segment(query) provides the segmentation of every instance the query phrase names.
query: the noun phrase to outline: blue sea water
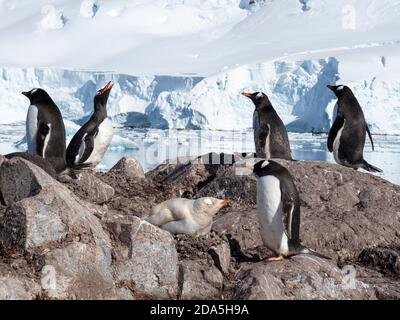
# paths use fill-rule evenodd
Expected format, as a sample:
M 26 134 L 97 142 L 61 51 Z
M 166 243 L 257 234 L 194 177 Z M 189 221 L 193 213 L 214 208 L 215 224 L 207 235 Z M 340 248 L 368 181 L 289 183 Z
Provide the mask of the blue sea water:
M 116 138 L 98 168 L 104 170 L 111 168 L 123 156 L 135 157 L 142 165 L 146 171 L 151 170 L 164 161 L 178 157 L 187 157 L 205 154 L 211 152 L 224 153 L 243 152 L 254 152 L 253 134 L 252 130 L 236 131 L 187 130 L 131 129 L 127 128 L 116 128 L 114 133 Z M 368 140 L 365 147 L 365 157 L 368 162 L 384 170 L 384 174 L 378 174 L 383 178 L 400 185 L 400 136 L 380 135 L 374 135 L 375 149 L 374 153 Z M 315 160 L 335 163 L 332 154 L 327 151 L 326 145 L 327 135 L 323 134 L 316 135 L 311 133 L 303 134 L 290 133 L 289 138 L 294 158 L 298 160 Z M 19 125 L 1 125 L 0 130 L 0 154 L 17 151 L 15 145 L 24 135 L 25 126 Z

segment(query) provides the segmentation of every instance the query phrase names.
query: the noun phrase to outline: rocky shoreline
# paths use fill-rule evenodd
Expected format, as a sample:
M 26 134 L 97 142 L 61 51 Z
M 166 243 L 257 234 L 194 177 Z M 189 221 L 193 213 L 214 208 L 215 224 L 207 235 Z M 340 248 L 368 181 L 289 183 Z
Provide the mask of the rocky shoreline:
M 255 206 L 255 177 L 246 174 L 242 164 L 209 165 L 207 161 L 211 156 L 229 160 L 233 156 L 212 154 L 198 158 L 180 159 L 179 164 L 166 163 L 145 174 L 135 159 L 122 159 L 110 172 L 87 172 L 78 174 L 77 179 L 66 177 L 55 179 L 42 163 L 35 164 L 20 157 L 9 159 L 0 156 L 0 299 L 400 299 L 400 187 L 377 177 L 333 164 L 304 161 L 281 161 L 293 176 L 301 198 L 302 213 L 301 236 L 304 244 L 332 258 L 330 262 L 313 256 L 300 255 L 279 263 L 266 263 L 261 260 L 271 253 L 263 246 L 258 230 L 258 221 Z M 232 204 L 217 215 L 211 233 L 203 237 L 175 236 L 143 221 L 153 205 L 174 197 L 198 198 L 204 196 L 213 196 L 232 200 Z

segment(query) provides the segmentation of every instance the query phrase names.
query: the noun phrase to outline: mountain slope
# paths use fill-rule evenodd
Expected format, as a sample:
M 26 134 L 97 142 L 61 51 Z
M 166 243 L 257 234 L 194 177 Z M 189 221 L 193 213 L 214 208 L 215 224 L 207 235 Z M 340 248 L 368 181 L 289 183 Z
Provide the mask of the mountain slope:
M 254 6 L 245 0 L 185 0 L 131 0 L 83 0 L 28 1 L 2 0 L 0 4 L 0 41 L 5 44 L 0 51 L 0 124 L 24 120 L 27 106 L 19 92 L 38 85 L 47 89 L 58 103 L 66 119 L 77 120 L 91 113 L 91 95 L 106 81 L 112 79 L 117 82 L 110 101 L 110 113 L 116 124 L 158 127 L 228 129 L 240 129 L 251 127 L 252 103 L 239 95 L 242 90 L 263 90 L 269 95 L 278 112 L 292 131 L 327 131 L 331 123 L 335 99 L 324 85 L 338 81 L 351 86 L 362 105 L 374 133 L 400 133 L 400 83 L 398 79 L 400 72 L 400 3 L 395 0 L 339 0 L 334 2 L 325 0 L 258 0 Z

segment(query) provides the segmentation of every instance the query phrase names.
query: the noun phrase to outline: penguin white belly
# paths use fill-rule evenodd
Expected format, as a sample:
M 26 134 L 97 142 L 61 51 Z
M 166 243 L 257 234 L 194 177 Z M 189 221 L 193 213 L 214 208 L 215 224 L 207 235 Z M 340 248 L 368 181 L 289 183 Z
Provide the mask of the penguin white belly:
M 185 234 L 192 235 L 200 231 L 203 231 L 204 227 L 197 223 L 194 219 L 187 218 L 182 220 L 169 222 L 161 226 L 161 228 L 173 234 Z
M 270 138 L 271 130 L 269 125 L 268 124 L 269 131 L 268 129 L 268 134 L 266 138 L 264 150 L 266 157 L 264 158 L 268 159 L 266 160 L 271 159 L 270 142 Z
M 36 140 L 38 128 L 38 108 L 34 105 L 30 105 L 28 109 L 26 124 L 26 135 L 27 139 L 28 153 L 35 155 L 37 154 L 37 140 Z
M 333 145 L 333 153 L 335 161 L 339 164 L 343 163 L 342 162 L 339 158 L 339 155 L 340 141 L 343 130 L 345 126 L 345 120 L 343 124 L 343 125 L 339 131 L 338 132 L 335 138 Z
M 89 157 L 84 163 L 91 163 L 96 165 L 101 162 L 108 148 L 111 143 L 113 136 L 113 127 L 111 122 L 107 117 L 100 125 L 98 129 L 98 133 L 94 140 L 94 147 L 92 152 Z
M 282 207 L 280 185 L 280 180 L 273 176 L 266 176 L 258 179 L 257 182 L 257 208 L 259 217 L 261 236 L 264 243 L 268 248 L 278 254 L 285 255 L 289 254 L 288 239 L 284 227 L 282 214 Z

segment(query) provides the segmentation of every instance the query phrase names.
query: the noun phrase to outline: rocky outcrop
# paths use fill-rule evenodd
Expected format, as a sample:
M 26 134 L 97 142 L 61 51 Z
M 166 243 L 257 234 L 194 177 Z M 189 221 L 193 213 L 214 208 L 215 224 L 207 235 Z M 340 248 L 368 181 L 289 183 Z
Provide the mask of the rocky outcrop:
M 2 218 L 0 230 L 0 246 L 7 251 L 27 252 L 34 253 L 45 248 L 57 246 L 57 242 L 76 237 L 85 239 L 90 237 L 94 243 L 99 245 L 110 246 L 110 242 L 100 223 L 94 214 L 93 207 L 81 200 L 64 186 L 55 180 L 35 165 L 21 158 L 15 158 L 4 163 L 0 168 L 0 185 L 4 201 L 8 206 Z
M 86 172 L 78 174 L 76 179 L 63 178 L 58 181 L 35 164 L 19 157 L 8 159 L 0 156 L 0 298 L 7 299 L 400 299 L 399 259 L 400 255 L 400 187 L 374 176 L 335 165 L 316 162 L 294 162 L 280 161 L 292 174 L 300 194 L 302 215 L 301 236 L 304 244 L 332 258 L 330 261 L 311 256 L 300 255 L 278 263 L 266 263 L 263 259 L 272 253 L 263 245 L 259 232 L 258 216 L 255 207 L 256 185 L 249 166 L 231 155 L 210 154 L 199 158 L 187 158 L 171 163 L 165 163 L 144 176 L 135 161 L 123 158 L 117 167 L 107 172 Z M 180 235 L 174 236 L 142 220 L 155 204 L 176 196 L 192 198 L 211 196 L 232 199 L 232 205 L 220 211 L 209 234 L 199 237 Z
M 88 201 L 101 205 L 110 202 L 113 198 L 115 194 L 114 188 L 113 188 L 98 178 L 92 173 L 84 171 L 77 174 L 75 178 L 68 177 L 66 176 L 61 178 L 60 181 L 64 183 L 67 187 L 82 198 Z
M 109 222 L 107 224 L 113 235 L 120 240 L 122 245 L 116 249 L 117 259 L 113 267 L 115 275 L 116 281 L 121 284 L 131 283 L 131 288 L 135 293 L 145 296 L 163 298 L 176 298 L 178 291 L 178 257 L 173 237 L 169 233 L 154 226 L 134 216 L 129 223 Z
M 140 163 L 135 159 L 127 157 L 124 157 L 118 161 L 110 170 L 110 172 L 114 172 L 129 178 L 135 178 L 144 179 L 145 177 L 144 171 Z
M 356 279 L 349 270 L 356 270 L 351 268 L 345 268 L 341 270 L 326 260 L 311 256 L 303 255 L 294 257 L 281 263 L 257 263 L 250 266 L 244 267 L 238 275 L 234 295 L 234 299 L 268 300 L 279 299 L 300 300 L 317 300 L 371 299 L 375 299 L 375 292 L 370 286 Z
M 37 298 L 40 296 L 41 290 L 40 286 L 36 282 L 16 276 L 0 276 L 0 300 L 32 300 Z
M 41 270 L 41 281 L 44 294 L 50 298 L 55 299 L 113 299 L 117 298 L 116 289 L 111 271 L 111 266 L 112 260 L 110 248 L 77 242 L 73 242 L 62 248 L 55 249 L 43 255 L 43 266 Z

